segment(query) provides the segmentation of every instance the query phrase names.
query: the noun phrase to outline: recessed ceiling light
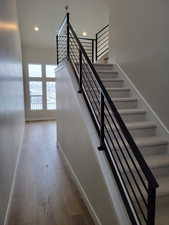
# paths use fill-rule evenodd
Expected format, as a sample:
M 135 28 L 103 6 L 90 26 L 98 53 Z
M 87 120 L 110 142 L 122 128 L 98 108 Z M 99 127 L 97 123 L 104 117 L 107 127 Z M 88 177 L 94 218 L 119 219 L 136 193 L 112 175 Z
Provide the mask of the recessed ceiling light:
M 34 29 L 34 31 L 39 31 L 39 27 L 35 26 Z
M 85 32 L 82 33 L 83 36 L 87 36 L 87 33 Z

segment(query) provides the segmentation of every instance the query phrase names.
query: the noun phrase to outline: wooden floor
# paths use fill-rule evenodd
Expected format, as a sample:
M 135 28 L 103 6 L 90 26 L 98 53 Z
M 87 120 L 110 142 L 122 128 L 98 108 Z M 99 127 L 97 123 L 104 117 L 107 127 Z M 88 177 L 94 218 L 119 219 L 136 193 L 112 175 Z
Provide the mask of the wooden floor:
M 65 168 L 56 147 L 56 127 L 55 122 L 36 122 L 26 124 L 26 131 L 24 141 L 16 182 L 12 204 L 9 216 L 8 225 L 94 225 L 89 214 L 80 197 Z

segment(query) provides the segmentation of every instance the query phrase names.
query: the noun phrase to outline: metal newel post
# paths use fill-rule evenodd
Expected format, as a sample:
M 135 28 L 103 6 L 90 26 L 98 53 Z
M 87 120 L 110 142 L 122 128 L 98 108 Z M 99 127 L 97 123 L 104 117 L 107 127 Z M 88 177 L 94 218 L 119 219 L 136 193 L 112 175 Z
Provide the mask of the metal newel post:
M 101 91 L 100 98 L 100 146 L 98 148 L 99 152 L 100 151 L 104 150 L 104 96 Z
M 70 56 L 69 53 L 69 37 L 70 39 L 69 34 L 69 13 L 67 13 L 67 59 L 68 61 Z
M 155 225 L 155 204 L 156 202 L 155 203 L 156 199 L 156 188 L 154 187 L 150 187 L 150 186 L 149 184 L 148 191 L 148 225 Z
M 95 59 L 97 63 L 97 57 L 98 45 L 97 47 L 98 43 L 97 44 L 98 40 L 98 35 L 96 33 L 96 37 L 95 50 Z
M 59 52 L 58 39 L 58 35 L 56 35 L 56 50 L 57 62 L 57 66 L 59 63 Z
M 94 39 L 92 39 L 92 63 L 94 63 Z
M 79 72 L 80 76 L 79 81 L 79 89 L 78 93 L 82 93 L 82 53 L 80 49 L 79 50 Z

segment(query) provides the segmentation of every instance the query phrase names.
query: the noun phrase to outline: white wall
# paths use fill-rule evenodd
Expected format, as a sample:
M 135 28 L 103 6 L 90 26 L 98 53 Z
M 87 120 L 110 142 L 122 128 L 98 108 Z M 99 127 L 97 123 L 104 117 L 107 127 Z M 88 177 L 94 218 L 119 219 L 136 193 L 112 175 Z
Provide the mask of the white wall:
M 3 225 L 8 206 L 10 202 L 13 185 L 16 172 L 16 165 L 18 161 L 21 147 L 24 129 L 24 112 L 23 93 L 22 70 L 21 59 L 20 36 L 17 21 L 16 4 L 16 0 L 0 0 L 0 181 L 0 224 Z
M 121 65 L 121 66 L 131 79 L 167 127 L 169 128 L 169 103 L 168 99 L 169 91 L 169 32 L 168 26 L 169 22 L 169 1 L 163 0 L 125 0 L 127 1 L 119 0 L 109 0 L 111 33 L 110 42 L 110 61 L 116 62 Z

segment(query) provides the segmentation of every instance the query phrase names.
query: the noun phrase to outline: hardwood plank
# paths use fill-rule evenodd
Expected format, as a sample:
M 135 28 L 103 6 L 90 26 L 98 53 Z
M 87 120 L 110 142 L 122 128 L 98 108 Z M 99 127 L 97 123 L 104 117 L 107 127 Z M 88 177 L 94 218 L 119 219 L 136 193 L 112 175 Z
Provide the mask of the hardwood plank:
M 82 225 L 94 225 L 94 224 L 75 186 L 69 176 L 66 170 L 56 147 L 56 124 L 53 122 L 41 122 L 27 123 L 25 135 L 21 157 L 17 175 L 16 183 L 11 207 L 8 221 L 8 225 Z

